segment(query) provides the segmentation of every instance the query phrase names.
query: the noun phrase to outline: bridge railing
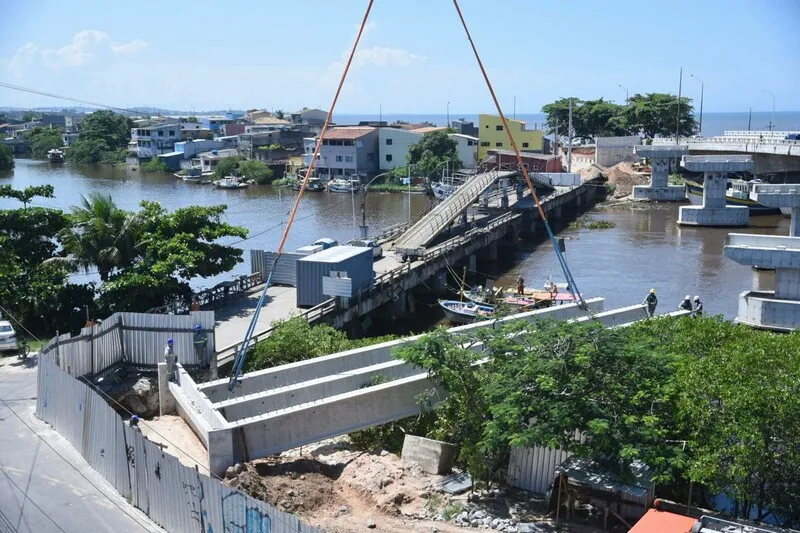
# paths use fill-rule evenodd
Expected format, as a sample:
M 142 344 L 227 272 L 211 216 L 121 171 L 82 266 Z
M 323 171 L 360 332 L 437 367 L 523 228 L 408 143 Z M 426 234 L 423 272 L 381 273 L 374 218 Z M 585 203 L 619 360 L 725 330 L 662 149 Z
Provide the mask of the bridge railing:
M 209 289 L 202 290 L 193 294 L 192 301 L 198 303 L 201 308 L 215 308 L 219 305 L 228 303 L 230 300 L 243 295 L 255 287 L 263 283 L 263 281 L 260 271 L 249 275 L 242 275 L 232 280 L 222 282 Z M 177 301 L 172 303 L 149 309 L 145 313 L 156 314 L 186 314 L 191 311 L 192 303 L 188 303 L 184 301 Z
M 737 146 L 748 145 L 768 147 L 777 146 L 796 147 L 800 147 L 800 141 L 783 139 L 768 138 L 760 139 L 757 137 L 702 137 L 698 138 L 680 138 L 680 144 L 696 145 L 698 144 L 721 145 L 730 145 Z M 675 138 L 654 138 L 652 144 L 655 145 L 675 145 Z

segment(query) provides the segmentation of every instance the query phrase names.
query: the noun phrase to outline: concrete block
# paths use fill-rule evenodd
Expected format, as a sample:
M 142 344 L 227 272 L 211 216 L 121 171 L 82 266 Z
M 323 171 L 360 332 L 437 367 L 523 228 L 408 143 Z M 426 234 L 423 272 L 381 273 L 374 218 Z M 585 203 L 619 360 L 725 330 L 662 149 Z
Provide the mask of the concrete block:
M 746 226 L 749 222 L 749 208 L 740 206 L 719 207 L 681 206 L 679 214 L 678 224 L 682 225 L 705 226 L 726 226 L 730 227 L 739 226 Z
M 703 155 L 689 156 L 687 155 L 682 158 L 681 165 L 688 170 L 695 172 L 719 172 L 724 173 L 748 171 L 754 168 L 755 164 L 750 155 Z
M 242 458 L 235 458 L 233 442 L 233 429 L 217 429 L 209 432 L 208 437 L 208 466 L 209 470 L 220 477 L 224 477 L 226 469 Z
M 641 158 L 658 159 L 665 159 L 680 158 L 685 155 L 688 155 L 689 151 L 688 145 L 676 145 L 672 146 L 658 145 L 639 145 L 634 147 L 635 154 Z
M 677 202 L 686 200 L 684 186 L 672 186 L 668 185 L 663 187 L 659 187 L 650 185 L 652 186 L 633 186 L 633 199 L 663 202 Z
M 158 373 L 159 399 L 159 408 L 160 416 L 176 414 L 176 400 L 169 387 L 167 364 L 164 362 L 157 365 Z
M 791 331 L 800 328 L 800 301 L 775 298 L 775 293 L 770 291 L 747 291 L 740 294 L 739 303 L 739 312 L 735 321 L 758 328 L 779 331 Z
M 423 471 L 431 474 L 438 475 L 444 474 L 450 472 L 453 466 L 457 453 L 458 449 L 456 445 L 423 437 L 410 435 L 406 435 L 404 441 L 401 456 L 404 466 L 419 465 Z

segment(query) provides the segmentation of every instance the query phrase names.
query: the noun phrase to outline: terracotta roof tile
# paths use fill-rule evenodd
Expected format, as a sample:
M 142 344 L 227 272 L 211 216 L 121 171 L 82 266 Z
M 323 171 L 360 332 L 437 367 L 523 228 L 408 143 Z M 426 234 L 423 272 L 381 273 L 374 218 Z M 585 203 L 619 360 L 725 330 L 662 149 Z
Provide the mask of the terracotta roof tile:
M 356 139 L 368 134 L 376 130 L 374 127 L 362 126 L 354 126 L 350 127 L 338 127 L 330 129 L 326 132 L 325 139 L 330 140 L 338 139 L 342 140 L 347 139 Z

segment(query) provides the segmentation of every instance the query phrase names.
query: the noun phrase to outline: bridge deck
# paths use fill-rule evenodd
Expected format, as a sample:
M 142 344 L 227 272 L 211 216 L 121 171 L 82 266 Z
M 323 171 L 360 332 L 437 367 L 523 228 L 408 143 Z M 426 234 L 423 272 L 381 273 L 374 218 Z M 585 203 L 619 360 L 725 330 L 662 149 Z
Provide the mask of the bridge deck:
M 493 182 L 499 179 L 513 176 L 516 172 L 510 171 L 491 171 L 474 175 L 448 197 L 434 208 L 395 241 L 395 249 L 398 253 L 417 256 L 418 252 L 431 242 L 474 202 Z

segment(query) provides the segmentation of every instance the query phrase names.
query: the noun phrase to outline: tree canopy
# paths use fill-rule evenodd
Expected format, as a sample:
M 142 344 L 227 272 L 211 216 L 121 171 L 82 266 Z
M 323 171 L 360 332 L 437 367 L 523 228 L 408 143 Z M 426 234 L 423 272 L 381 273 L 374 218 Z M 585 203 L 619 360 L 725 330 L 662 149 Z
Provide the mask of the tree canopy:
M 61 148 L 63 144 L 62 132 L 58 129 L 54 129 L 37 127 L 29 131 L 27 135 L 31 143 L 31 149 L 33 157 L 38 158 L 44 158 L 51 149 Z
M 6 171 L 11 170 L 15 167 L 15 162 L 13 156 L 13 152 L 10 147 L 0 142 L 0 171 Z
M 214 172 L 214 178 L 219 179 L 233 175 L 237 169 L 240 162 L 244 158 L 236 155 L 223 158 L 217 165 Z
M 661 136 L 665 137 L 674 136 L 678 114 L 678 97 L 673 95 L 660 93 L 652 93 L 644 95 L 638 94 L 631 96 L 625 106 L 603 100 L 582 100 L 575 98 L 562 98 L 541 108 L 547 116 L 547 126 L 550 133 L 554 133 L 557 125 L 560 134 L 566 136 L 568 127 L 569 101 L 573 101 L 573 137 L 579 139 L 591 139 L 598 136 L 617 136 L 642 134 L 647 137 Z M 689 136 L 697 132 L 697 126 L 693 113 L 692 100 L 683 96 L 680 101 L 680 136 Z
M 100 110 L 87 115 L 82 124 L 82 128 L 77 141 L 71 146 L 67 154 L 68 158 L 74 161 L 84 163 L 111 163 L 124 161 L 126 148 L 129 140 L 133 123 L 131 119 L 108 110 Z
M 457 170 L 461 165 L 457 150 L 457 142 L 449 137 L 445 130 L 436 130 L 423 135 L 420 141 L 409 147 L 407 158 L 407 164 L 414 165 L 414 174 L 419 175 L 425 175 L 430 177 L 439 166 L 444 166 L 445 161 L 449 161 L 450 168 Z
M 273 173 L 272 169 L 261 161 L 253 160 L 248 160 L 239 163 L 238 168 L 239 173 L 248 180 L 252 180 L 259 184 L 269 184 L 273 179 Z

